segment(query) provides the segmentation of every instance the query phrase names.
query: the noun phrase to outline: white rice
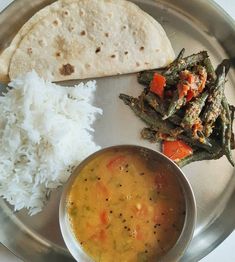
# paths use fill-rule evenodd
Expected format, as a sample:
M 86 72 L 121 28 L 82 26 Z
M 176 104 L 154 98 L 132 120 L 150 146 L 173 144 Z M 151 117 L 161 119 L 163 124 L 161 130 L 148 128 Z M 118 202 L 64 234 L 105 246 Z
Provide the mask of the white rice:
M 93 142 L 92 132 L 94 132 L 91 126 L 94 121 L 97 114 L 102 114 L 102 110 L 91 105 L 93 98 L 93 94 L 96 88 L 96 81 L 90 81 L 86 84 L 82 83 L 73 87 L 63 87 L 43 80 L 34 72 L 30 72 L 24 76 L 13 81 L 8 85 L 13 88 L 7 92 L 3 97 L 0 97 L 0 195 L 13 205 L 15 210 L 19 210 L 26 207 L 31 215 L 41 211 L 46 201 L 46 197 L 51 190 L 63 184 L 67 179 L 71 172 L 71 167 L 76 165 L 91 153 L 100 148 Z

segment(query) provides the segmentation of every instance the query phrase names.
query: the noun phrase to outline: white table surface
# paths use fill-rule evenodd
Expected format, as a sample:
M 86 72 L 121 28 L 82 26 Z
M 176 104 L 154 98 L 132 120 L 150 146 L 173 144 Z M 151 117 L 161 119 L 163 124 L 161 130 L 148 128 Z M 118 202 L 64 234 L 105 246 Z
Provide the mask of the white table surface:
M 231 262 L 235 261 L 235 230 L 227 239 L 220 244 L 217 248 L 204 258 L 199 262 Z M 235 19 L 235 0 L 213 0 L 216 2 L 223 8 L 224 8 L 227 13 Z M 0 244 L 0 262 L 21 262 L 21 260 L 17 258 L 12 254 L 4 247 Z M 0 11 L 13 1 L 14 0 L 0 0 Z M 235 47 L 235 42 L 234 44 L 234 49 Z M 235 218 L 231 218 L 231 219 L 235 219 Z M 208 0 L 203 0 L 206 1 Z

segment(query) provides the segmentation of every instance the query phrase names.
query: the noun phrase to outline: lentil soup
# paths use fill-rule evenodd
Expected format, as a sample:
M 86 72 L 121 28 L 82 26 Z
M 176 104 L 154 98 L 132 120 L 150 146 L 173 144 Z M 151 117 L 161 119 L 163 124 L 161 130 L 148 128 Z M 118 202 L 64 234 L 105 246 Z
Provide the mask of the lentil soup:
M 77 240 L 88 255 L 96 261 L 112 262 L 115 261 L 136 261 L 140 262 L 149 261 L 156 261 L 162 257 L 167 251 L 173 247 L 179 237 L 183 227 L 185 218 L 185 202 L 183 192 L 176 176 L 160 163 L 145 151 L 141 151 L 129 148 L 117 149 L 113 148 L 104 152 L 91 160 L 79 171 L 69 192 L 67 200 L 67 210 L 72 230 Z

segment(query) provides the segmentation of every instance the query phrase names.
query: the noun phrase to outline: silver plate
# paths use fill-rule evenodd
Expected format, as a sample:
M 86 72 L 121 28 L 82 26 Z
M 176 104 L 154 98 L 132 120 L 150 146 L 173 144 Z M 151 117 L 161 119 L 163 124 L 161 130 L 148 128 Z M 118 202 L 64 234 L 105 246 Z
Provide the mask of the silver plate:
M 218 64 L 224 58 L 235 58 L 235 24 L 213 1 L 195 0 L 190 1 L 180 0 L 138 0 L 133 1 L 158 20 L 164 27 L 172 43 L 176 53 L 184 46 L 188 54 L 202 50 L 208 50 L 214 64 Z M 234 170 L 225 158 L 218 160 L 195 163 L 183 168 L 193 188 L 196 197 L 198 216 L 196 230 L 192 241 L 182 261 L 197 261 L 208 254 L 232 232 L 235 226 L 234 218 L 235 214 L 235 177 Z M 58 218 L 58 206 L 60 194 L 60 190 L 56 190 L 51 196 L 50 200 L 43 212 L 30 218 L 25 211 L 14 213 L 11 208 L 4 201 L 0 199 L 0 239 L 3 244 L 19 257 L 27 261 L 73 261 L 65 246 L 59 229 Z M 98 86 L 96 94 L 96 104 L 104 109 L 104 115 L 96 121 L 95 126 L 96 131 L 95 141 L 103 147 L 124 143 L 141 145 L 156 149 L 156 145 L 150 144 L 140 139 L 140 130 L 144 125 L 118 98 L 119 93 L 122 92 L 133 95 L 138 95 L 143 88 L 136 82 L 136 74 L 98 79 Z M 19 28 L 38 10 L 53 1 L 49 0 L 22 0 L 13 2 L 7 9 L 0 14 L 1 29 L 0 34 L 0 50 L 6 47 Z M 235 104 L 235 82 L 234 63 L 226 86 L 226 94 L 230 103 Z M 73 85 L 77 81 L 72 81 L 68 83 Z

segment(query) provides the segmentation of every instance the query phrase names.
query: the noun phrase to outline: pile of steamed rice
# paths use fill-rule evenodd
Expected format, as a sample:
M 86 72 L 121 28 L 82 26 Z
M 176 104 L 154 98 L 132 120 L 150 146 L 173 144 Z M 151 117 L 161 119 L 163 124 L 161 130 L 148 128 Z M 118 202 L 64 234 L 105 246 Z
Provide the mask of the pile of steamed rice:
M 82 83 L 73 87 L 64 87 L 45 81 L 39 77 L 35 72 L 31 72 L 22 77 L 13 81 L 8 85 L 13 88 L 7 92 L 4 96 L 0 97 L 0 195 L 14 206 L 15 211 L 26 207 L 31 215 L 41 211 L 46 201 L 46 197 L 51 190 L 63 184 L 67 179 L 71 173 L 71 167 L 75 166 L 91 153 L 100 148 L 94 143 L 92 133 L 94 131 L 91 126 L 95 119 L 97 114 L 102 114 L 102 110 L 91 105 L 96 87 L 95 81 L 90 81 L 86 84 Z

